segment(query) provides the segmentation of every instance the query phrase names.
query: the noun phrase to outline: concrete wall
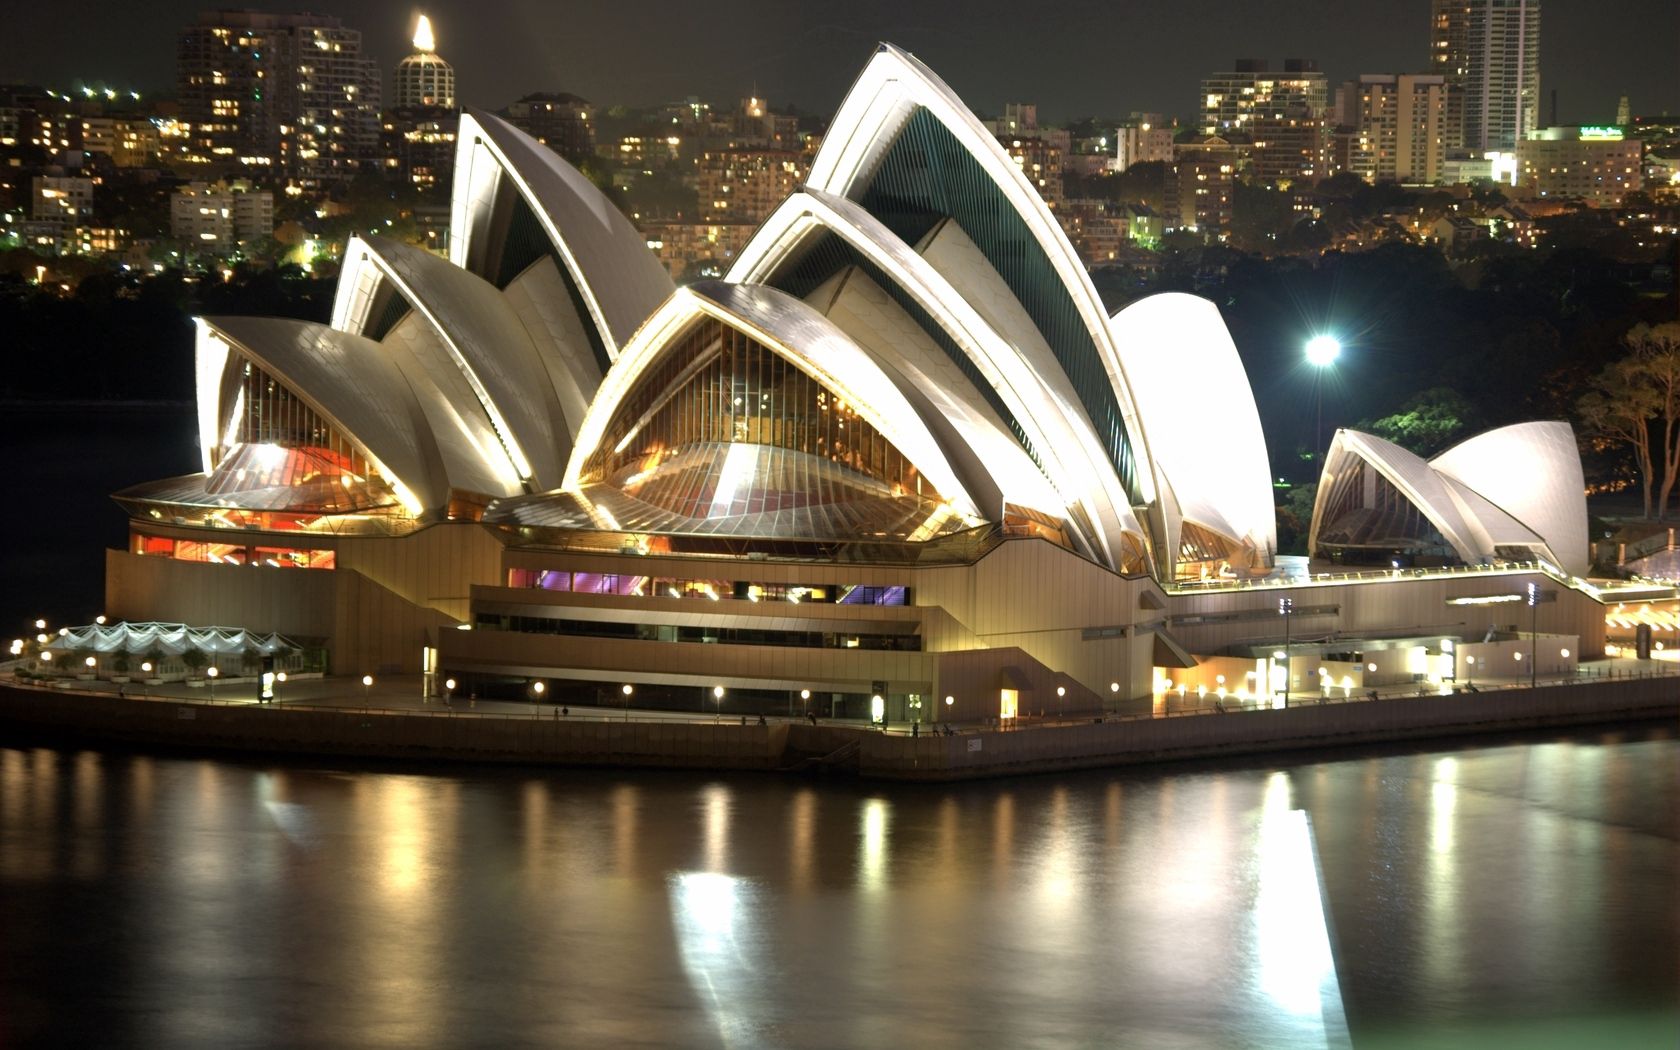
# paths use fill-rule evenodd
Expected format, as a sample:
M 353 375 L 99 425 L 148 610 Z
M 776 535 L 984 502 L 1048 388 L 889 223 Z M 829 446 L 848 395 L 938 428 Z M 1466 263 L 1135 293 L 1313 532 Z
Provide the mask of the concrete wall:
M 859 771 L 865 776 L 908 779 L 955 779 L 1188 758 L 1302 749 L 1638 718 L 1671 718 L 1680 713 L 1680 679 L 1671 677 L 1484 692 L 1473 696 L 1430 696 L 1222 714 L 1195 715 L 1005 732 L 913 739 L 876 735 L 862 740 Z
M 1149 695 L 1152 678 L 1154 636 L 1136 630 L 1134 625 L 1161 620 L 1165 604 L 1160 591 L 1149 579 L 1121 577 L 1041 539 L 1004 542 L 974 566 L 931 567 L 919 570 L 917 603 L 941 607 L 986 647 L 1017 647 L 1048 667 L 1073 678 L 1094 694 L 1107 695 L 1113 682 L 1120 685 L 1119 695 L 1128 699 Z M 1116 628 L 1115 633 L 1086 638 L 1086 629 Z
M 1588 595 L 1562 585 L 1544 574 L 1518 572 L 1418 578 L 1405 575 L 1356 582 L 1171 596 L 1171 631 L 1193 653 L 1216 653 L 1234 645 L 1282 645 L 1285 627 L 1277 611 L 1279 597 L 1288 594 L 1298 611 L 1291 617 L 1290 634 L 1298 642 L 1332 637 L 1390 637 L 1403 636 L 1484 637 L 1489 629 L 1530 631 L 1531 611 L 1522 601 L 1482 605 L 1448 605 L 1449 599 L 1522 594 L 1530 581 L 1557 600 L 1542 602 L 1536 609 L 1539 632 L 1577 635 L 1581 658 L 1594 659 L 1603 656 L 1604 606 Z M 1222 616 L 1237 612 L 1239 619 L 1194 624 L 1188 618 L 1199 615 Z M 1336 613 L 1305 613 L 1300 609 L 1336 605 Z
M 428 714 L 131 700 L 0 686 L 0 721 L 140 743 L 321 755 L 707 769 L 777 769 L 783 762 L 790 727 L 784 723 L 766 726 L 725 723 L 629 723 L 553 718 L 547 710 L 532 718 L 484 717 L 446 713 Z

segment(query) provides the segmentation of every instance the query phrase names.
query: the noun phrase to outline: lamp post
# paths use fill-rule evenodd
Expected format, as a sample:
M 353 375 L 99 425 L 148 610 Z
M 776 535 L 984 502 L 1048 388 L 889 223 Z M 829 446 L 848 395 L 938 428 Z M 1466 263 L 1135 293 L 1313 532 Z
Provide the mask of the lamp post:
M 714 724 L 720 721 L 721 713 L 721 706 L 725 692 L 724 688 L 720 685 L 715 685 L 712 690 L 712 695 L 715 703 L 714 720 Z
M 452 678 L 446 678 L 444 684 L 446 705 L 452 702 L 452 695 L 457 686 L 456 680 Z
M 1315 419 L 1314 454 L 1322 455 L 1319 450 L 1322 439 L 1322 382 L 1324 370 L 1330 367 L 1339 357 L 1342 348 L 1339 340 L 1329 334 L 1320 334 L 1309 339 L 1304 346 L 1305 358 L 1314 368 Z
M 805 714 L 809 717 L 810 711 L 810 706 L 809 704 L 811 693 L 809 689 L 801 689 L 799 694 Z
M 210 698 L 213 703 L 214 700 L 214 687 L 216 679 L 219 677 L 219 668 L 212 663 L 206 670 L 206 675 L 210 694 Z
M 361 680 L 364 687 L 364 705 L 366 706 L 370 701 L 371 691 L 371 687 L 374 681 L 373 676 L 365 673 Z
M 1058 686 L 1056 690 L 1056 694 L 1058 698 L 1058 720 L 1061 720 L 1063 716 L 1063 701 L 1066 691 L 1064 686 Z
M 628 722 L 628 714 L 630 707 L 631 699 L 634 690 L 631 684 L 627 683 L 621 686 L 621 691 L 624 698 L 625 711 L 624 720 Z
M 1285 680 L 1284 697 L 1284 707 L 1288 708 L 1290 697 L 1291 680 L 1290 659 L 1290 623 L 1293 607 L 1293 599 L 1289 597 L 1281 597 L 1279 601 L 1279 614 L 1284 618 L 1285 632 L 1284 661 L 1284 676 Z
M 273 703 L 278 703 L 278 686 L 285 683 L 289 677 L 285 671 L 276 672 L 275 679 L 276 686 L 274 690 L 274 694 L 270 702 Z
M 1535 658 L 1536 654 L 1537 632 L 1537 617 L 1539 598 L 1539 588 L 1537 583 L 1532 581 L 1527 584 L 1527 603 L 1531 610 L 1531 650 L 1530 655 L 1531 689 L 1537 687 L 1537 662 Z
M 149 687 L 145 681 L 151 676 L 153 669 L 153 664 L 149 661 L 145 661 L 141 663 L 142 681 L 142 695 L 149 695 Z

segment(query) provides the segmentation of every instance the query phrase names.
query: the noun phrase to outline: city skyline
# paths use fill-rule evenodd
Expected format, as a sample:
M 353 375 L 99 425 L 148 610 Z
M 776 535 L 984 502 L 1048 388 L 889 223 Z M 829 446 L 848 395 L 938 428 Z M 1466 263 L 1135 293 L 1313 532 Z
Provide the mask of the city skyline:
M 725 100 L 755 89 L 773 101 L 823 115 L 834 111 L 858 59 L 881 40 L 891 40 L 948 70 L 951 81 L 984 111 L 1000 110 L 1007 101 L 1034 101 L 1049 121 L 1150 111 L 1193 117 L 1198 79 L 1241 58 L 1307 57 L 1318 62 L 1333 82 L 1367 73 L 1427 72 L 1428 6 L 1421 1 L 1372 11 L 1329 0 L 1287 6 L 1264 2 L 1214 16 L 1202 5 L 1134 4 L 1118 12 L 1083 3 L 1059 6 L 1055 14 L 1025 21 L 1001 5 L 979 9 L 940 1 L 908 12 L 873 3 L 825 13 L 821 21 L 799 7 L 738 3 L 706 12 L 620 8 L 564 12 L 526 3 L 472 10 L 458 0 L 426 4 L 305 4 L 363 31 L 366 51 L 387 75 L 408 52 L 417 14 L 431 16 L 441 53 L 460 71 L 462 103 L 496 108 L 531 90 L 566 90 L 605 104 L 650 105 L 691 95 Z M 1680 79 L 1668 58 L 1680 28 L 1680 9 L 1659 0 L 1612 0 L 1588 10 L 1551 4 L 1543 12 L 1540 122 L 1549 122 L 1554 88 L 1561 124 L 1607 122 L 1625 93 L 1635 115 L 1680 110 Z M 43 9 L 19 11 L 0 50 L 0 82 L 33 82 L 64 87 L 78 81 L 111 83 L 152 93 L 174 94 L 175 37 L 206 5 L 174 0 L 140 9 L 96 3 L 90 16 L 111 31 L 94 36 Z M 1138 38 L 1176 42 L 1177 46 L 1128 47 Z M 1595 72 L 1613 54 L 1615 78 Z

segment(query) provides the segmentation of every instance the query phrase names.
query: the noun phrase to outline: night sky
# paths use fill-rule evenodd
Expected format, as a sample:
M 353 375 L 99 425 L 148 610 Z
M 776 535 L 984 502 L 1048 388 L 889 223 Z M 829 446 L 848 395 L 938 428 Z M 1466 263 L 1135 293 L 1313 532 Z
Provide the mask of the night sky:
M 1048 3 L 988 0 L 713 0 L 709 2 L 567 3 L 550 0 L 429 0 L 441 54 L 456 66 L 465 104 L 496 108 L 531 90 L 569 91 L 603 104 L 647 105 L 693 95 L 725 103 L 756 87 L 776 104 L 790 101 L 811 112 L 830 114 L 877 40 L 892 40 L 924 59 L 978 111 L 995 114 L 1008 101 L 1037 102 L 1045 120 L 1152 110 L 1189 117 L 1195 110 L 1199 78 L 1242 57 L 1314 57 L 1334 82 L 1364 73 L 1425 70 L 1428 0 L 1249 0 L 1216 4 L 1191 0 L 1115 0 Z M 1676 0 L 1551 0 L 1542 9 L 1542 121 L 1549 119 L 1551 89 L 1558 89 L 1561 123 L 1610 122 L 1619 94 L 1630 94 L 1634 113 L 1680 112 L 1680 2 Z M 0 37 L 0 79 L 68 88 L 78 79 L 172 94 L 175 32 L 209 4 L 192 0 L 58 4 L 9 0 Z M 338 15 L 364 32 L 364 47 L 388 71 L 408 51 L 416 5 L 392 0 L 352 3 L 324 0 L 306 8 Z

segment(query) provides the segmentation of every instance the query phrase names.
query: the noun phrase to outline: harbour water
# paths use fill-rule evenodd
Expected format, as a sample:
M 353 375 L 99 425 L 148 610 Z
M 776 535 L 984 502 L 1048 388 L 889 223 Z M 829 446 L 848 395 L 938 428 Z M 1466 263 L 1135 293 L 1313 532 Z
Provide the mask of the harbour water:
M 756 1047 L 1277 1047 L 1666 1046 L 1680 1041 L 1680 732 L 1661 725 L 1514 737 L 1469 749 L 1413 748 L 927 787 L 747 776 L 322 765 L 0 743 L 0 1046 L 321 1047 L 613 1046 Z

